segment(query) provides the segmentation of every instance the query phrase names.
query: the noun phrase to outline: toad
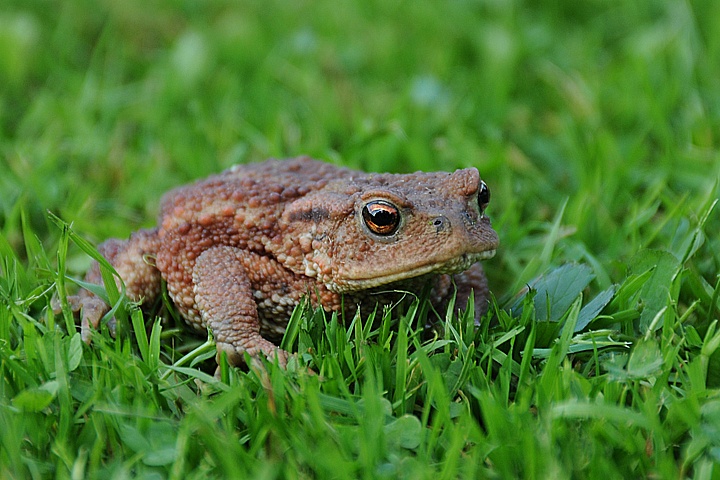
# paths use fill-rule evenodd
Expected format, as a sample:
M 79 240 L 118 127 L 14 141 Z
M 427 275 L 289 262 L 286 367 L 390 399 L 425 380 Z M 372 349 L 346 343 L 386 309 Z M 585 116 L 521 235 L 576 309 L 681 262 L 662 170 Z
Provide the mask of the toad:
M 417 291 L 431 281 L 431 302 L 442 309 L 455 294 L 458 306 L 464 306 L 474 290 L 475 311 L 478 316 L 487 309 L 488 284 L 479 261 L 493 257 L 499 240 L 485 213 L 491 194 L 474 167 L 449 173 L 366 174 L 304 157 L 236 166 L 222 173 L 172 191 L 164 196 L 157 228 L 136 231 L 127 241 L 108 239 L 98 250 L 114 267 L 126 286 L 126 296 L 137 302 L 151 302 L 160 295 L 162 280 L 181 317 L 198 330 L 210 329 L 216 341 L 218 360 L 223 353 L 231 365 L 244 364 L 244 353 L 275 358 L 283 365 L 289 354 L 274 344 L 283 334 L 291 313 L 304 297 L 329 312 L 343 309 L 347 312 L 397 301 L 405 291 Z M 76 310 L 82 309 L 82 333 L 86 342 L 110 307 L 86 289 L 69 301 Z M 87 282 L 103 285 L 97 262 L 86 275 Z

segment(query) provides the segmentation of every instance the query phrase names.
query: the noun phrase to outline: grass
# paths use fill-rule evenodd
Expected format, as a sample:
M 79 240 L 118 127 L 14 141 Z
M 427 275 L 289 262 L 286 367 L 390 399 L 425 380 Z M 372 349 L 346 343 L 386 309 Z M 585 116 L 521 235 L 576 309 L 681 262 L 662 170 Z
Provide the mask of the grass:
M 720 478 L 720 283 L 719 279 L 720 117 L 720 4 L 702 0 L 683 2 L 564 1 L 266 2 L 5 1 L 0 11 L 0 478 L 478 478 Z M 86 347 L 65 317 L 50 314 L 51 297 L 71 289 L 91 262 L 92 244 L 154 224 L 160 196 L 170 188 L 239 163 L 304 153 L 359 169 L 403 172 L 477 166 L 493 192 L 489 213 L 502 241 L 499 254 L 486 265 L 495 298 L 491 312 L 476 329 L 467 319 L 449 316 L 436 334 L 422 328 L 433 313 L 421 297 L 412 305 L 354 318 L 327 317 L 307 309 L 297 311 L 285 341 L 317 374 L 303 368 L 223 369 L 221 381 L 212 378 L 212 344 L 120 301 L 121 336 L 115 341 L 105 331 Z

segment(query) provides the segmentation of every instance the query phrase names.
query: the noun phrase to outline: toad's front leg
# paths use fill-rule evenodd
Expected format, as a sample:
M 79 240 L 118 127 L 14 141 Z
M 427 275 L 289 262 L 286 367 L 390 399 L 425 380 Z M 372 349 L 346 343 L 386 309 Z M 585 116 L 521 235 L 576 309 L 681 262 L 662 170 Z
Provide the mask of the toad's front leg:
M 249 271 L 252 262 L 249 256 L 260 257 L 236 248 L 227 246 L 216 246 L 205 251 L 197 258 L 193 271 L 195 301 L 204 323 L 212 332 L 216 341 L 218 362 L 222 353 L 226 353 L 228 362 L 233 365 L 244 365 L 243 353 L 248 352 L 252 357 L 262 354 L 272 360 L 277 357 L 279 364 L 285 366 L 289 354 L 261 336 L 260 332 L 261 326 L 251 279 L 257 272 Z
M 466 308 L 469 299 L 472 293 L 474 299 L 474 307 L 476 324 L 478 324 L 481 317 L 488 311 L 490 294 L 486 277 L 481 263 L 476 263 L 464 272 L 454 275 L 453 279 L 457 289 L 456 306 L 461 309 Z

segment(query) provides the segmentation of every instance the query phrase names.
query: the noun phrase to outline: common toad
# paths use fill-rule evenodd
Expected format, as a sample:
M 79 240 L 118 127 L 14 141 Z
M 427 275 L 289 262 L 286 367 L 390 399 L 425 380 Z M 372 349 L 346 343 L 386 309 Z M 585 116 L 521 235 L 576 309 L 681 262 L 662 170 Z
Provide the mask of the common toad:
M 456 291 L 459 306 L 465 305 L 473 289 L 477 315 L 487 309 L 487 282 L 479 261 L 493 256 L 499 240 L 484 212 L 491 194 L 474 167 L 449 173 L 366 174 L 303 157 L 238 166 L 168 193 L 163 199 L 158 228 L 137 231 L 126 241 L 111 239 L 99 246 L 100 253 L 113 265 L 125 283 L 128 298 L 149 303 L 160 295 L 162 279 L 181 316 L 196 329 L 213 331 L 219 356 L 223 351 L 232 365 L 244 363 L 243 353 L 263 354 L 284 364 L 288 354 L 271 342 L 281 337 L 294 307 L 306 296 L 327 311 L 347 310 L 396 301 L 404 291 L 418 291 L 427 282 L 432 282 L 432 302 L 441 308 Z M 82 311 L 83 336 L 85 341 L 110 307 L 84 289 L 70 302 Z M 85 278 L 89 283 L 102 284 L 99 266 L 95 263 Z

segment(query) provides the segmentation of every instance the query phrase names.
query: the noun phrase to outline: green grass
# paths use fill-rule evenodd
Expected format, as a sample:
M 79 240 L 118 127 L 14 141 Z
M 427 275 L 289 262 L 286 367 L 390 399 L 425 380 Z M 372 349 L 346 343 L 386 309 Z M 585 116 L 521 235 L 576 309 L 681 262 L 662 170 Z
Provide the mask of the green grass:
M 64 2 L 5 0 L 0 9 L 0 473 L 1 478 L 608 478 L 720 478 L 720 239 L 720 185 L 720 2 L 544 1 L 351 2 L 69 0 Z M 87 347 L 64 316 L 54 317 L 48 307 L 53 296 L 72 289 L 90 263 L 93 244 L 155 223 L 160 195 L 171 188 L 238 163 L 303 153 L 359 169 L 404 172 L 477 166 L 494 194 L 489 211 L 502 242 L 497 257 L 486 264 L 496 302 L 478 329 L 463 318 L 448 318 L 434 334 L 421 327 L 434 315 L 422 299 L 405 308 L 344 320 L 298 309 L 285 341 L 316 374 L 301 366 L 244 371 L 224 367 L 221 382 L 212 378 L 213 345 L 180 329 L 166 313 L 162 322 L 120 303 L 121 335 L 115 341 L 104 331 Z M 517 296 L 530 283 L 531 295 Z

